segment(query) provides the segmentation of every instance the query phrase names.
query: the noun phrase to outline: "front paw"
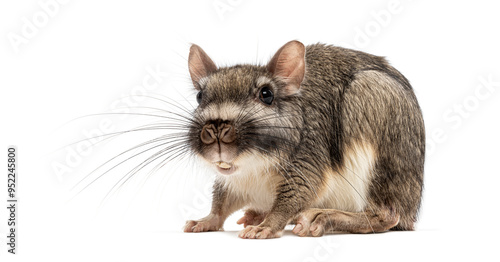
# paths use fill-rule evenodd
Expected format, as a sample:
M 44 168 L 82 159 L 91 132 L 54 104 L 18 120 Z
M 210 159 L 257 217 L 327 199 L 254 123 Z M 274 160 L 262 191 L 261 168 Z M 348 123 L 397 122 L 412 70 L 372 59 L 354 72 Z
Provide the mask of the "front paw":
M 215 218 L 203 218 L 205 219 L 197 220 L 191 220 L 187 221 L 185 226 L 184 227 L 184 232 L 196 232 L 194 233 L 201 232 L 214 231 L 218 231 L 222 229 L 222 225 L 219 223 L 219 219 Z
M 239 236 L 240 238 L 247 239 L 263 239 L 278 238 L 282 236 L 283 230 L 275 230 L 270 227 L 264 226 L 247 226 L 246 228 L 241 231 L 240 230 Z
M 254 225 L 254 226 L 258 225 L 263 222 L 267 214 L 265 213 L 259 212 L 252 210 L 247 210 L 242 218 L 240 218 L 237 222 L 237 224 L 243 224 L 245 228 L 250 225 Z

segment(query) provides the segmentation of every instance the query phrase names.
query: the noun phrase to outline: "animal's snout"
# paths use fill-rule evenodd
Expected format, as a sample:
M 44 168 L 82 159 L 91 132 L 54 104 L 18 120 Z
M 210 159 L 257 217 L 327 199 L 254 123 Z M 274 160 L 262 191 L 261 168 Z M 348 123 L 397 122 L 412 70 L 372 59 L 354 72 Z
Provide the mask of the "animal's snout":
M 235 141 L 236 137 L 236 132 L 234 126 L 229 123 L 220 121 L 215 121 L 206 124 L 203 128 L 200 136 L 203 143 L 208 145 L 218 141 L 220 144 L 220 142 L 229 144 Z

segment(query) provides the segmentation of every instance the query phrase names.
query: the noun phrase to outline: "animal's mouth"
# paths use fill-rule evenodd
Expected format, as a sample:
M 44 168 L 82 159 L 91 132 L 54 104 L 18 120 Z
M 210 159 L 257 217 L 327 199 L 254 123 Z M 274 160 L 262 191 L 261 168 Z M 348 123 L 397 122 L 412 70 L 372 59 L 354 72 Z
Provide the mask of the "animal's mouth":
M 217 165 L 217 169 L 221 174 L 225 175 L 229 175 L 233 173 L 236 169 L 236 168 L 232 163 L 228 163 L 223 161 L 217 161 L 219 162 L 215 162 L 216 167 Z

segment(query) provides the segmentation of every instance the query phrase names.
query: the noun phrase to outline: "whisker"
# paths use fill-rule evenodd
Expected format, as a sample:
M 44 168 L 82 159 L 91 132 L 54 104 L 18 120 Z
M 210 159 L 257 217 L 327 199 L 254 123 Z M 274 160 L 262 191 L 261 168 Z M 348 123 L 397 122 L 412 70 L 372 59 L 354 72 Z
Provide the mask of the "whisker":
M 173 130 L 186 129 L 187 131 L 188 126 L 169 126 L 171 127 L 157 125 L 157 127 L 152 125 L 145 125 L 139 127 L 135 129 L 132 129 L 114 132 L 98 135 L 83 139 L 73 142 L 62 147 L 56 149 L 48 154 L 51 154 L 66 148 L 77 144 L 81 142 L 97 139 L 103 138 L 102 140 L 92 143 L 91 147 L 92 146 L 96 146 L 96 145 L 105 141 L 113 137 L 115 137 L 123 134 L 141 131 L 146 131 L 169 130 Z
M 157 172 L 168 163 L 175 159 L 179 161 L 183 160 L 183 157 L 193 154 L 189 152 L 188 147 L 184 147 L 180 149 L 178 154 L 177 155 L 169 156 L 162 160 L 152 168 L 142 180 L 142 181 L 138 187 L 139 188 L 145 187 L 144 186 L 151 176 Z M 139 191 L 137 191 L 133 198 L 134 199 L 136 198 Z M 171 177 L 169 176 L 164 176 L 161 182 L 159 183 L 162 183 L 165 177 Z
M 167 104 L 175 107 L 190 115 L 191 116 L 193 116 L 193 112 L 183 106 L 177 101 L 168 97 L 158 94 L 156 95 L 158 95 L 164 98 L 166 98 L 164 99 L 162 99 L 151 96 L 143 95 L 133 95 L 136 96 L 140 96 L 145 97 L 163 102 Z M 192 108 L 192 110 L 196 109 L 190 103 L 190 105 Z M 172 102 L 167 101 L 165 99 L 167 99 L 171 100 Z M 189 103 L 187 100 L 186 101 Z
M 113 186 L 108 192 L 101 203 L 101 206 L 116 188 L 120 188 L 132 177 L 145 167 L 159 158 L 179 148 L 186 147 L 186 145 L 183 141 L 178 143 L 170 146 L 157 152 L 135 167 L 119 180 Z
M 98 116 L 113 115 L 128 115 L 143 116 L 154 117 L 171 120 L 180 121 L 180 119 L 177 119 L 175 118 L 162 115 L 151 114 L 139 113 L 134 113 L 114 112 L 108 112 L 106 113 L 101 113 L 91 114 L 83 116 L 78 117 L 69 121 L 68 123 L 71 122 L 81 119 L 85 118 Z M 193 120 L 186 117 L 185 119 L 188 120 L 187 123 L 194 123 Z
M 148 141 L 128 149 L 124 151 L 112 158 L 106 161 L 88 174 L 81 180 L 77 184 L 73 186 L 71 190 L 73 190 L 81 184 L 85 180 L 98 170 L 107 164 L 121 156 L 131 151 L 146 145 L 158 142 L 167 140 L 168 142 L 163 143 L 147 149 L 135 154 L 132 156 L 120 162 L 109 169 L 96 178 L 77 193 L 77 195 L 79 194 L 96 181 L 109 172 L 118 166 L 135 157 L 153 149 L 170 143 L 175 142 L 176 141 L 168 141 L 168 137 L 163 136 Z M 169 139 L 178 138 L 174 136 Z

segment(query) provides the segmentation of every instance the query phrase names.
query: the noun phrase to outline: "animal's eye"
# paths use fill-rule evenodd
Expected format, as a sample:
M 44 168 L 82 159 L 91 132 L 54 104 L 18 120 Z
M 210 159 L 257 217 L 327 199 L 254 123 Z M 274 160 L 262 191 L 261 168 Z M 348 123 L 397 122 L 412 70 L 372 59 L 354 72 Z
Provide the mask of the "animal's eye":
M 203 91 L 199 91 L 196 96 L 196 97 L 198 104 L 200 104 L 202 100 L 203 95 L 202 92 Z
M 263 86 L 260 91 L 259 98 L 262 102 L 270 106 L 274 99 L 274 97 L 273 93 L 269 87 L 270 86 Z

